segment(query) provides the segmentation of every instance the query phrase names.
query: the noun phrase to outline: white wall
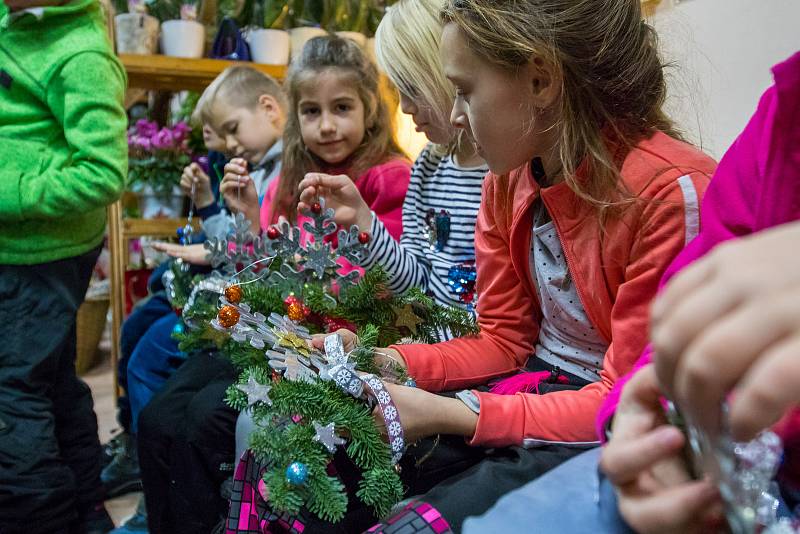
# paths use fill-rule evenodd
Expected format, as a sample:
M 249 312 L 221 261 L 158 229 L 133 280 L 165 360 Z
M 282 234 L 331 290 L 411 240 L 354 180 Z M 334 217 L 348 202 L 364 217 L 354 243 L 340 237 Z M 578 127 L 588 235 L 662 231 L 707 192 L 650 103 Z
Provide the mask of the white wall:
M 674 68 L 667 69 L 670 90 L 669 111 L 692 140 L 713 156 L 720 157 L 742 129 L 755 109 L 761 94 L 772 82 L 770 67 L 800 50 L 800 0 L 663 0 L 652 20 L 660 36 L 665 59 L 676 62 Z

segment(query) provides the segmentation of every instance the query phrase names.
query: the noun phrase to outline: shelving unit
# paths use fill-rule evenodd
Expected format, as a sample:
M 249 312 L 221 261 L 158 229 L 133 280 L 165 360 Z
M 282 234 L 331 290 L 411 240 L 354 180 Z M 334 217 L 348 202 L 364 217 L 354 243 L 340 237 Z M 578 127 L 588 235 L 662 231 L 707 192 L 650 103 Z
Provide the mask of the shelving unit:
M 120 54 L 119 58 L 127 71 L 129 91 L 138 90 L 180 91 L 185 90 L 202 91 L 224 69 L 237 64 L 247 65 L 282 81 L 285 76 L 287 67 L 210 59 L 195 59 L 171 57 L 160 55 L 144 55 Z M 134 238 L 149 236 L 164 238 L 174 236 L 178 227 L 185 225 L 185 219 L 133 219 L 123 217 L 122 202 L 118 201 L 108 207 L 108 226 L 111 278 L 112 345 L 111 357 L 115 386 L 114 390 L 118 393 L 116 370 L 120 349 L 120 331 L 125 312 L 125 288 L 124 281 L 128 255 L 128 241 Z

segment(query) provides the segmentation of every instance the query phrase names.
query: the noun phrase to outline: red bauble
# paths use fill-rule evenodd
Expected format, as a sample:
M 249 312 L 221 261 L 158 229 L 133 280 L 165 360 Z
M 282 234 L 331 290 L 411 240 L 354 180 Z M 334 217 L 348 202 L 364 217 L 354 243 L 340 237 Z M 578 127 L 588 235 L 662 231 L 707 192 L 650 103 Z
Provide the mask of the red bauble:
M 226 288 L 224 292 L 225 297 L 227 301 L 237 305 L 241 301 L 243 294 L 241 287 L 237 285 L 233 285 Z
M 358 236 L 358 239 L 360 243 L 365 245 L 370 241 L 371 237 L 367 232 L 360 232 Z
M 240 316 L 239 312 L 234 306 L 230 305 L 226 305 L 221 308 L 218 313 L 218 320 L 219 324 L 225 328 L 229 328 L 237 324 L 239 320 Z
M 326 333 L 331 333 L 335 332 L 340 329 L 346 329 L 356 333 L 357 327 L 352 323 L 343 318 L 331 317 L 325 317 L 323 320 L 323 324 L 325 328 Z
M 295 295 L 291 294 L 285 298 L 284 301 L 284 305 L 287 307 L 295 303 L 299 303 L 300 301 Z
M 322 205 L 318 202 L 314 202 L 311 207 L 311 211 L 315 214 L 320 214 L 322 210 Z
M 281 234 L 278 228 L 274 226 L 270 226 L 267 230 L 267 236 L 270 240 L 274 240 L 278 238 Z

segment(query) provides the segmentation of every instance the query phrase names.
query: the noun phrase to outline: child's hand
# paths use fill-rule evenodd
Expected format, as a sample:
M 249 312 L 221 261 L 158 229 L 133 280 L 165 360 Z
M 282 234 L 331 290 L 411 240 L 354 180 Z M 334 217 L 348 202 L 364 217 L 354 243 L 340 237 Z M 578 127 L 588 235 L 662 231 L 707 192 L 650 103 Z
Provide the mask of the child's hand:
M 459 400 L 430 393 L 421 389 L 385 382 L 385 386 L 390 394 L 399 414 L 399 419 L 402 425 L 406 444 L 410 444 L 424 438 L 438 434 L 447 434 L 460 435 L 470 438 L 474 435 L 477 424 L 478 416 L 463 403 Z M 383 435 L 388 436 L 383 418 L 379 408 L 375 408 L 373 415 Z
M 759 431 L 771 425 L 800 400 L 800 255 L 797 248 L 800 243 L 800 223 L 792 223 L 720 246 L 676 277 L 653 307 L 653 342 L 659 381 L 688 417 L 712 433 L 720 427 L 720 404 L 733 389 L 730 405 L 730 421 L 733 438 L 741 440 L 750 439 Z
M 247 162 L 240 158 L 235 158 L 225 165 L 223 179 L 220 186 L 220 191 L 228 207 L 235 212 L 244 214 L 251 224 L 251 230 L 258 235 L 260 228 L 260 214 L 258 194 L 247 169 Z
M 163 242 L 156 242 L 151 245 L 156 250 L 165 253 L 174 258 L 179 258 L 188 263 L 195 265 L 211 265 L 207 257 L 208 251 L 204 248 L 203 244 L 181 245 Z
M 193 163 L 184 168 L 181 178 L 180 187 L 186 196 L 191 197 L 192 191 L 193 182 L 195 186 L 195 204 L 197 208 L 201 209 L 211 205 L 215 200 L 211 188 L 210 178 L 197 163 Z
M 372 212 L 353 182 L 349 177 L 342 175 L 335 176 L 319 173 L 308 173 L 299 185 L 300 199 L 297 210 L 310 209 L 311 205 L 321 197 L 325 198 L 326 207 L 335 209 L 334 221 L 338 224 L 346 228 L 356 224 L 361 231 L 369 232 L 372 224 Z
M 610 441 L 602 452 L 600 465 L 617 491 L 619 511 L 631 527 L 639 533 L 698 533 L 715 532 L 722 519 L 717 489 L 708 481 L 690 481 L 680 454 L 685 441 L 683 434 L 675 427 L 667 425 L 659 400 L 660 394 L 653 364 L 640 369 L 625 386 L 614 420 Z
M 395 364 L 407 369 L 407 364 L 404 358 L 397 350 L 389 348 L 374 348 L 375 356 L 375 363 L 380 367 L 389 366 Z M 338 334 L 342 339 L 345 352 L 354 350 L 358 342 L 358 335 L 347 329 L 340 329 L 333 333 Z M 312 336 L 312 345 L 313 347 L 324 351 L 324 340 L 327 336 L 333 334 L 316 334 Z

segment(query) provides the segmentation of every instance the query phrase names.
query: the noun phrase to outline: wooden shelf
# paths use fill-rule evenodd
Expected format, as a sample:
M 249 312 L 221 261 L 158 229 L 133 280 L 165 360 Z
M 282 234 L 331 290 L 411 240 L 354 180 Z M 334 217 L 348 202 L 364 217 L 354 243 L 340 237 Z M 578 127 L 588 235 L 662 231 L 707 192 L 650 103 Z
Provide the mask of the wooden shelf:
M 146 236 L 159 237 L 175 237 L 178 228 L 186 226 L 186 218 L 179 219 L 165 218 L 147 219 L 127 218 L 122 217 L 122 230 L 124 238 L 133 238 Z M 192 225 L 195 231 L 200 231 L 200 226 L 196 219 Z
M 221 72 L 229 66 L 240 64 L 254 68 L 271 76 L 278 80 L 282 80 L 286 75 L 286 66 L 269 65 L 247 62 L 238 62 L 204 58 L 198 59 L 182 58 L 160 55 L 119 54 L 119 58 L 127 71 L 129 87 L 156 90 L 185 90 L 202 91 Z

